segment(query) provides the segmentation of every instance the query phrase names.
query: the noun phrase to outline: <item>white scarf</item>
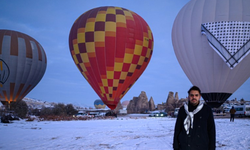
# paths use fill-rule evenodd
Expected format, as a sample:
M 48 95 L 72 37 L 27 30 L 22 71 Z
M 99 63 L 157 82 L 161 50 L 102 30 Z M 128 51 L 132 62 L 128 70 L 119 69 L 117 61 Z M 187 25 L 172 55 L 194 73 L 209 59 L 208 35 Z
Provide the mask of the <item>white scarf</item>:
M 205 103 L 201 102 L 200 102 L 196 109 L 192 112 L 189 112 L 188 109 L 188 103 L 185 103 L 184 106 L 185 111 L 187 115 L 187 116 L 184 121 L 184 127 L 186 131 L 187 134 L 189 134 L 189 129 L 190 127 L 193 128 L 193 125 L 194 115 L 200 111 L 203 107 L 203 104 Z M 190 125 L 191 123 L 191 127 Z

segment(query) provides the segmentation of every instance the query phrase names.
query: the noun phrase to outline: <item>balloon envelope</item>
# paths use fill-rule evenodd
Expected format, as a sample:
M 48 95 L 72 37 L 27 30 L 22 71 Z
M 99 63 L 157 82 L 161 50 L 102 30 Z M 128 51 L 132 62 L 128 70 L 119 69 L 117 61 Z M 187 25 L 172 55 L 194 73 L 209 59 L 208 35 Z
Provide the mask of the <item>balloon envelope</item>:
M 250 77 L 250 55 L 248 55 L 250 46 L 249 38 L 250 26 L 250 8 L 249 10 L 250 1 L 242 0 L 227 0 L 223 1 L 219 0 L 191 0 L 181 9 L 176 18 L 172 30 L 172 42 L 176 56 L 182 68 L 192 84 L 200 87 L 201 89 L 203 99 L 212 107 L 218 107 L 226 100 Z
M 103 102 L 102 100 L 98 99 L 94 101 L 94 105 L 96 109 L 104 109 L 106 106 Z
M 40 44 L 36 40 L 29 36 L 25 34 L 16 31 L 8 30 L 0 30 L 0 100 L 4 105 L 13 101 L 21 100 L 36 86 L 43 76 L 45 72 L 47 63 L 46 56 L 45 52 Z
M 127 108 L 127 106 L 128 106 L 130 101 L 126 100 L 127 101 L 123 101 L 121 104 L 123 108 Z
M 153 49 L 153 35 L 148 25 L 139 15 L 129 10 L 122 8 L 109 6 L 111 7 L 100 7 L 89 10 L 80 16 L 74 23 L 71 29 L 69 37 L 69 45 L 71 54 L 75 63 L 82 74 L 102 100 L 109 108 L 114 109 L 120 100 L 127 92 L 144 71 L 150 60 Z

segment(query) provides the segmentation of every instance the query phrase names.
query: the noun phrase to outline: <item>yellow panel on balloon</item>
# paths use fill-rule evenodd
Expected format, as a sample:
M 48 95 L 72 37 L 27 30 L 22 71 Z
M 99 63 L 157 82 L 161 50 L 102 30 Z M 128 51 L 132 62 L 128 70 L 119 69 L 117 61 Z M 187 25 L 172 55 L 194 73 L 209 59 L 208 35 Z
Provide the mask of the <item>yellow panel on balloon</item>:
M 141 55 L 142 50 L 142 46 L 140 45 L 135 45 L 135 47 L 134 54 L 137 55 Z
M 133 18 L 132 14 L 131 13 L 131 12 L 124 10 L 124 13 L 126 17 L 130 17 Z
M 109 94 L 112 94 L 113 92 L 113 87 L 108 87 Z
M 102 93 L 105 93 L 105 90 L 103 86 L 100 87 Z
M 101 42 L 105 41 L 105 32 L 103 31 L 95 31 L 94 34 L 94 41 L 97 42 Z
M 95 52 L 95 43 L 93 42 L 87 42 L 86 45 L 87 52 Z
M 113 82 L 113 87 L 118 87 L 119 83 L 119 79 L 114 79 Z
M 134 70 L 135 70 L 137 65 L 135 64 L 131 64 L 129 70 L 129 72 L 134 72 Z
M 133 58 L 133 54 L 129 54 L 125 53 L 124 62 L 125 63 L 131 63 Z
M 102 82 L 103 86 L 108 86 L 108 82 L 107 79 L 102 79 Z
M 80 63 L 81 68 L 85 73 L 87 70 L 84 64 L 82 63 Z
M 75 44 L 73 45 L 74 51 L 75 54 L 79 54 L 80 53 L 79 50 L 78 44 Z
M 138 65 L 142 65 L 145 59 L 145 57 L 144 56 L 140 56 L 139 60 Z
M 84 63 L 85 62 L 89 62 L 88 54 L 86 53 L 81 53 L 80 55 Z
M 119 22 L 126 23 L 126 17 L 123 15 L 116 15 L 116 22 Z
M 147 41 L 149 41 L 147 37 L 144 37 L 143 44 L 144 47 L 148 47 L 149 42 Z
M 98 13 L 96 17 L 95 23 L 96 22 L 105 22 L 106 18 L 106 14 L 102 13 Z
M 121 72 L 120 79 L 125 80 L 127 76 L 127 72 Z
M 85 33 L 78 33 L 77 36 L 77 42 L 80 43 L 85 43 Z
M 114 77 L 114 71 L 107 71 L 107 79 L 113 79 Z
M 116 8 L 108 8 L 107 10 L 107 14 L 116 14 L 115 9 Z
M 94 31 L 95 23 L 96 22 L 87 22 L 85 29 L 86 33 L 87 32 L 93 31 L 92 32 Z
M 76 56 L 77 55 L 72 55 L 73 59 L 75 63 L 75 64 L 79 64 L 78 60 Z
M 148 38 L 151 39 L 152 39 L 152 33 L 150 29 L 148 29 Z
M 114 22 L 105 22 L 105 31 L 111 31 L 116 32 L 116 23 Z
M 115 62 L 114 71 L 122 71 L 123 63 L 119 63 Z
M 151 55 L 151 51 L 153 51 L 149 48 L 148 48 L 146 56 L 148 59 Z

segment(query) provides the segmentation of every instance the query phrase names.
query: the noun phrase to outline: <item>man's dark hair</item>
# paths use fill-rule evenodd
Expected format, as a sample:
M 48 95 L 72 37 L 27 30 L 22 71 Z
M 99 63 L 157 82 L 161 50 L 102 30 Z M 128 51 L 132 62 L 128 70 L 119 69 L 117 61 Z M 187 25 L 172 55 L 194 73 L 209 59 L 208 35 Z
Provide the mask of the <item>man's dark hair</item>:
M 199 87 L 195 86 L 193 86 L 188 90 L 188 94 L 190 94 L 191 91 L 194 90 L 198 91 L 200 95 L 201 93 L 201 89 L 200 91 Z

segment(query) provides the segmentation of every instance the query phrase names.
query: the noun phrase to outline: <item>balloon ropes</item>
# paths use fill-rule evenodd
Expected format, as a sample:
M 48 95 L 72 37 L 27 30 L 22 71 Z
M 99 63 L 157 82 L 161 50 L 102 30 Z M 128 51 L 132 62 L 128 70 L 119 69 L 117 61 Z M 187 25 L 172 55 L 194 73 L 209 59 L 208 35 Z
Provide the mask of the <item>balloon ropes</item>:
M 42 78 L 45 72 L 47 63 L 46 56 L 45 52 L 40 44 L 36 40 L 29 36 L 25 34 L 16 31 L 8 30 L 0 30 L 0 101 L 5 105 L 9 104 L 16 101 L 21 100 L 37 85 Z
M 192 84 L 200 87 L 201 89 L 203 99 L 212 107 L 218 107 L 228 99 L 250 76 L 250 54 L 249 56 L 250 48 L 250 9 L 247 7 L 250 6 L 250 1 L 240 0 L 236 1 L 232 0 L 223 1 L 219 0 L 191 0 L 181 9 L 176 18 L 172 30 L 172 41 L 175 53 L 179 63 Z
M 124 8 L 111 6 L 109 7 L 100 7 L 89 10 L 80 16 L 74 23 L 71 29 L 69 37 L 69 44 L 70 52 L 75 63 L 79 70 L 101 99 L 110 109 L 114 110 L 120 100 L 128 91 L 143 72 L 147 66 L 151 58 L 153 50 L 153 37 L 152 32 L 144 19 L 137 14 Z

